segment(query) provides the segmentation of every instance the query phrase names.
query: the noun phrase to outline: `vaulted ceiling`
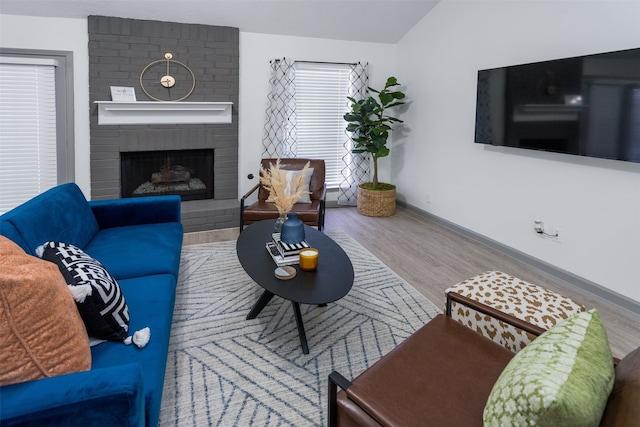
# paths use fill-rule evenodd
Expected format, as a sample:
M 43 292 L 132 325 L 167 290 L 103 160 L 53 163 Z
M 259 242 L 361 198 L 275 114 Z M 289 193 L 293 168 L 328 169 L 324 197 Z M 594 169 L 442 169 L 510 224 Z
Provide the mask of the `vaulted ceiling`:
M 151 20 L 237 27 L 244 32 L 260 33 L 386 43 L 396 43 L 441 0 L 0 0 L 0 14 L 72 18 L 84 18 L 90 15 L 96 15 Z

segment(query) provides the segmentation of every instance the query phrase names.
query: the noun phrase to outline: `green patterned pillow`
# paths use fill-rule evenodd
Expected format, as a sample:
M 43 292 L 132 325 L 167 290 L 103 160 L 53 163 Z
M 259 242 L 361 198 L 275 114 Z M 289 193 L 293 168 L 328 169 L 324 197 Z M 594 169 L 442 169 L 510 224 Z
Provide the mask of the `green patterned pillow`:
M 614 368 L 606 332 L 596 309 L 574 315 L 559 323 L 541 335 L 516 355 L 503 371 L 493 388 L 484 410 L 484 426 L 598 426 L 614 382 Z

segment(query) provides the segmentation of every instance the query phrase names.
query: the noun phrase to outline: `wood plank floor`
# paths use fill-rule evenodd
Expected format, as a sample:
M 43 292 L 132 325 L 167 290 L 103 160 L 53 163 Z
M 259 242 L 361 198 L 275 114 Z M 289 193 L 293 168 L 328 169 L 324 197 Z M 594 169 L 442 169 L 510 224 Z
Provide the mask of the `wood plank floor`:
M 396 215 L 385 218 L 373 218 L 360 215 L 354 208 L 330 208 L 326 212 L 325 230 L 342 230 L 351 236 L 415 288 L 438 306 L 443 307 L 445 289 L 461 281 L 489 270 L 498 270 L 532 283 L 540 285 L 573 299 L 589 308 L 596 307 L 599 311 L 605 324 L 614 357 L 622 357 L 640 345 L 640 315 L 620 307 L 586 291 L 448 229 L 410 209 L 398 206 Z M 237 229 L 214 232 L 192 233 L 185 236 L 185 244 L 236 239 Z

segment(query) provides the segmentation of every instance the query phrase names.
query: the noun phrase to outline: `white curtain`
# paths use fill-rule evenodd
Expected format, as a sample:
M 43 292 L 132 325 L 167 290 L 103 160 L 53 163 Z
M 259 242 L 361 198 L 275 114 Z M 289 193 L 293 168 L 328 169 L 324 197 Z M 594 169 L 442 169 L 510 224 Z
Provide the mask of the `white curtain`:
M 263 158 L 273 158 L 277 157 L 288 158 L 296 157 L 297 151 L 296 142 L 297 138 L 296 131 L 295 80 L 294 61 L 283 58 L 270 61 L 271 67 L 270 88 L 264 128 L 263 145 Z
M 346 138 L 344 143 L 345 153 L 343 160 L 344 166 L 342 170 L 342 174 L 343 180 L 340 185 L 337 203 L 341 205 L 356 205 L 357 199 L 357 187 L 360 183 L 368 180 L 370 167 L 369 156 L 365 153 L 351 153 L 354 143 L 350 134 L 345 130 Z M 350 80 L 350 96 L 357 100 L 365 98 L 369 96 L 368 85 L 368 64 L 362 64 L 358 63 L 352 65 Z M 349 105 L 350 101 L 345 100 Z

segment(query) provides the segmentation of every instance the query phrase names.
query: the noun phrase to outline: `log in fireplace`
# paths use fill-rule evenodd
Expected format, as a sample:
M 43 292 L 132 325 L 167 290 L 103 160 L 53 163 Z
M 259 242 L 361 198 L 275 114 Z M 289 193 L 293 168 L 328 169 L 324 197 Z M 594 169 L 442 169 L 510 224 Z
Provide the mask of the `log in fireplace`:
M 120 152 L 121 166 L 121 198 L 172 194 L 180 195 L 183 201 L 193 200 L 210 199 L 214 197 L 213 185 L 214 179 L 214 149 L 197 149 L 193 150 L 178 150 L 156 151 Z

